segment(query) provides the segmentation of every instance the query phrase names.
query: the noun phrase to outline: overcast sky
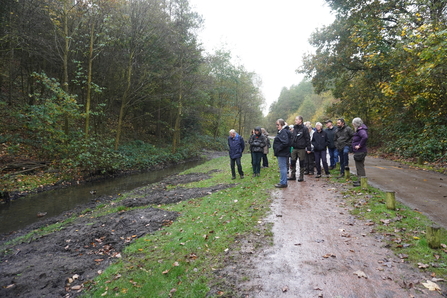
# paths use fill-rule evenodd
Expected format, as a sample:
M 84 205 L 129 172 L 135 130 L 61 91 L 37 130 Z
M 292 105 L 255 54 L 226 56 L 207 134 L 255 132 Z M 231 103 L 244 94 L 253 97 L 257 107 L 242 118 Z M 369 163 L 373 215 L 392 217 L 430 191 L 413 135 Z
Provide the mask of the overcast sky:
M 254 72 L 260 76 L 263 82 L 262 91 L 266 101 L 266 108 L 264 112 L 268 112 L 269 105 L 277 100 L 282 88 L 298 84 L 304 76 L 296 74 L 295 70 L 300 66 L 303 54 L 308 52 L 313 51 L 308 42 L 309 37 L 315 29 L 331 23 L 335 18 L 330 14 L 329 9 L 324 0 L 206 0 L 190 0 L 192 10 L 198 12 L 204 19 L 204 29 L 199 32 L 199 37 L 207 52 L 213 53 L 216 49 L 224 48 L 231 51 L 237 65 L 242 63 L 247 71 Z

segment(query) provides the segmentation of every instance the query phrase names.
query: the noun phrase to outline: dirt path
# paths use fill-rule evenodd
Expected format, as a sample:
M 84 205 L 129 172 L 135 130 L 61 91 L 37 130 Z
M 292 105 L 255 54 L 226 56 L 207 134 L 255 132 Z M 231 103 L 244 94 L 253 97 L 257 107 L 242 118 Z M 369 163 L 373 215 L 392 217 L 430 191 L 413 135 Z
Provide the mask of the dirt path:
M 274 246 L 266 247 L 252 255 L 245 255 L 244 260 L 232 265 L 226 272 L 228 280 L 232 280 L 240 297 L 341 297 L 359 298 L 372 297 L 442 297 L 436 292 L 430 292 L 420 284 L 431 278 L 404 263 L 394 255 L 392 251 L 384 247 L 385 243 L 373 234 L 371 227 L 351 216 L 339 189 L 323 179 L 316 179 L 308 175 L 303 183 L 291 182 L 288 189 L 274 191 L 274 202 L 272 206 L 272 214 L 264 221 L 273 223 Z
M 382 190 L 391 191 L 395 191 L 397 200 L 410 207 L 419 210 L 436 223 L 447 229 L 447 176 L 439 173 L 414 168 L 395 162 L 379 158 L 367 157 L 365 165 L 369 183 L 373 186 Z

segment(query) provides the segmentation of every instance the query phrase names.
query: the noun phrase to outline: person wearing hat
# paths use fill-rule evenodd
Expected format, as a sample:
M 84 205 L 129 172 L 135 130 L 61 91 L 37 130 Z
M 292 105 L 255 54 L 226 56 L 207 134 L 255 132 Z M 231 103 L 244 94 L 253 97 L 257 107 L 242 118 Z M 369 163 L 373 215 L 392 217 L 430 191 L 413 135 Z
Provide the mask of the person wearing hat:
M 337 131 L 337 127 L 332 125 L 333 124 L 332 120 L 326 120 L 325 123 L 326 127 L 324 130 L 326 133 L 328 140 L 328 145 L 329 159 L 329 169 L 331 170 L 335 168 L 338 160 L 338 152 L 335 146 L 335 140 L 334 142 L 335 134 Z

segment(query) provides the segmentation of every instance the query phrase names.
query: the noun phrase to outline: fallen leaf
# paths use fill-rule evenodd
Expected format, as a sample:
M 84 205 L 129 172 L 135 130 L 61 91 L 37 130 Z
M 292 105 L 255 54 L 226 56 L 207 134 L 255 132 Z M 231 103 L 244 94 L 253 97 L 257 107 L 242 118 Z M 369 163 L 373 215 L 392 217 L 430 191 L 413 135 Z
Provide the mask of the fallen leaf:
M 441 282 L 446 281 L 442 278 L 432 278 L 432 281 L 435 282 Z
M 441 290 L 439 286 L 435 283 L 434 283 L 430 281 L 428 279 L 426 283 L 422 283 L 422 285 L 423 285 L 431 291 L 439 291 Z
M 178 262 L 174 262 L 173 266 L 177 266 L 175 267 L 179 266 L 179 263 Z
M 417 263 L 419 268 L 424 269 L 428 268 L 430 265 L 421 263 Z
M 409 256 L 406 254 L 400 254 L 398 255 L 400 259 L 407 259 Z
M 364 272 L 359 270 L 353 273 L 358 276 L 358 278 L 364 277 L 366 279 L 368 278 Z
M 287 292 L 288 291 L 288 287 L 286 286 L 282 288 L 283 293 L 284 292 Z
M 168 270 L 166 270 L 162 272 L 162 274 L 166 274 L 170 271 Z
M 335 255 L 330 253 L 323 256 L 325 258 L 333 257 L 334 258 L 337 256 Z

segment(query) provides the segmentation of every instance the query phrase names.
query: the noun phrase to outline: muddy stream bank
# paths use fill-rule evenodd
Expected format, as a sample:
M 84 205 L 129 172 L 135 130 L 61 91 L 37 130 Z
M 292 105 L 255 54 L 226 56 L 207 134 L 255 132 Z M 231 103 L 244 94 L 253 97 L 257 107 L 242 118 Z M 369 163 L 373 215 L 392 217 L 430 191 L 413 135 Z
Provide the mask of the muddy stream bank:
M 66 187 L 61 187 L 46 191 L 27 195 L 0 205 L 0 235 L 13 232 L 24 228 L 34 223 L 43 221 L 51 217 L 60 215 L 63 212 L 68 211 L 80 205 L 87 204 L 95 201 L 102 197 L 112 196 L 124 192 L 129 191 L 138 187 L 153 183 L 160 181 L 165 177 L 181 172 L 205 162 L 205 159 L 180 163 L 164 168 L 164 169 L 99 180 Z

